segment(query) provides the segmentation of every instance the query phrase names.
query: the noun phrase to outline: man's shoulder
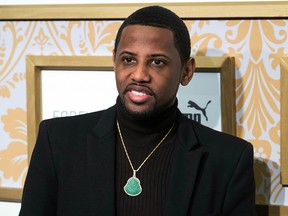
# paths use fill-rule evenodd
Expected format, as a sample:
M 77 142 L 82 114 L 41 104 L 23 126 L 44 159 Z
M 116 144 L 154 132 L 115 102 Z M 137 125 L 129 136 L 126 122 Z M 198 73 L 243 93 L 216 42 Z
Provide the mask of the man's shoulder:
M 198 141 L 204 148 L 209 149 L 213 149 L 216 151 L 225 149 L 228 150 L 232 149 L 237 151 L 238 150 L 240 151 L 248 147 L 248 148 L 252 148 L 252 144 L 248 142 L 242 138 L 220 131 L 210 128 L 199 123 L 193 120 L 184 117 L 186 122 L 186 124 L 190 124 L 192 129 L 193 130 Z
M 44 120 L 39 124 L 42 125 L 46 125 L 47 128 L 52 129 L 56 131 L 59 130 L 63 131 L 64 130 L 72 130 L 77 129 L 77 130 L 81 129 L 83 130 L 88 129 L 96 125 L 102 118 L 106 118 L 108 116 L 113 116 L 114 112 L 114 106 L 104 110 L 102 110 L 73 116 L 61 117 L 53 118 Z
M 200 146 L 202 148 L 208 164 L 216 169 L 225 169 L 229 169 L 232 167 L 236 167 L 239 161 L 248 160 L 250 161 L 253 160 L 253 148 L 252 144 L 243 139 L 236 136 L 232 135 L 212 129 L 192 120 L 189 120 L 185 123 L 191 125 L 191 129 L 194 130 L 194 134 L 197 140 L 197 146 Z

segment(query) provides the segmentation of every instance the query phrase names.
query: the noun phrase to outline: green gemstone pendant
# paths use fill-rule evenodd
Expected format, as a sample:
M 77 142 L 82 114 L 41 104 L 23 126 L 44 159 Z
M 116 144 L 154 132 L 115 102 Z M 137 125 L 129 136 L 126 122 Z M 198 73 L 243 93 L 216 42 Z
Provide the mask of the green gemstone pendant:
M 133 176 L 128 179 L 126 185 L 124 186 L 124 190 L 127 195 L 132 196 L 138 196 L 142 191 L 142 189 L 140 181 L 136 176 L 136 171 L 133 171 Z

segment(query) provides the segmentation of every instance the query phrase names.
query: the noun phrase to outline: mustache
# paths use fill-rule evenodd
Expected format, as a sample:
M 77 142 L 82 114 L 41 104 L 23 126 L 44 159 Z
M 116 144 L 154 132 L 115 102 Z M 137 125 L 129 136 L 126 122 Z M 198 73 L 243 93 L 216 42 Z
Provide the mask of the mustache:
M 131 91 L 132 91 L 135 90 L 133 91 L 143 92 L 150 95 L 154 95 L 154 91 L 148 86 L 144 84 L 140 83 L 131 83 L 129 84 L 128 84 L 124 90 L 124 93 Z

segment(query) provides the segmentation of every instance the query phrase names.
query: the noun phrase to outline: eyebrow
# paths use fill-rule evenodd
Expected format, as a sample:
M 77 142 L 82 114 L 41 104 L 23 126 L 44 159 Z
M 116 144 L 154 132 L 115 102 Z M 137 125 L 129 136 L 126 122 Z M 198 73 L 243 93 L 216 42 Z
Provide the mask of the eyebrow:
M 170 57 L 164 54 L 158 53 L 154 53 L 156 54 L 147 55 L 151 58 L 159 57 L 163 57 L 169 60 L 171 59 Z M 119 56 L 127 54 L 132 56 L 136 56 L 138 55 L 132 52 L 126 51 L 125 50 L 123 51 L 120 53 L 119 52 Z
M 123 50 L 125 51 L 120 52 L 119 55 L 119 56 L 127 54 L 129 55 L 136 56 L 136 54 L 128 51 Z
M 161 53 L 157 54 L 158 53 L 150 55 L 148 56 L 153 57 L 163 57 L 169 60 L 171 59 L 171 58 L 164 54 L 159 54 Z

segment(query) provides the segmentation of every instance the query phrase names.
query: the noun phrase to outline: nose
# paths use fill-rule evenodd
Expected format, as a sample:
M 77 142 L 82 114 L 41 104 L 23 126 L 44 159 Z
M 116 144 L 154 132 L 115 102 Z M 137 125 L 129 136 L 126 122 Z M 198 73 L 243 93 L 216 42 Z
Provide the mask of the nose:
M 136 82 L 142 83 L 146 82 L 150 82 L 151 76 L 150 78 L 149 70 L 148 66 L 144 64 L 140 64 L 140 63 L 136 65 L 135 66 L 134 70 L 131 74 L 131 79 Z

